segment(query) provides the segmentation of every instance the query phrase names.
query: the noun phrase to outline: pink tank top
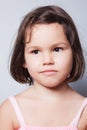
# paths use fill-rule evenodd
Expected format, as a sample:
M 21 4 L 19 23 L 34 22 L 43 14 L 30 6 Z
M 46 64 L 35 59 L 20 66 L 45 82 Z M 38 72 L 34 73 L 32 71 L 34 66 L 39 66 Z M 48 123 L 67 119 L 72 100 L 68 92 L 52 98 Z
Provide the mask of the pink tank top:
M 20 124 L 20 128 L 17 130 L 78 130 L 78 124 L 82 113 L 87 104 L 87 99 L 86 97 L 82 104 L 80 109 L 76 116 L 70 124 L 69 126 L 64 126 L 52 127 L 38 126 L 32 126 L 26 125 L 25 121 L 24 120 L 23 116 L 17 103 L 16 99 L 12 96 L 13 97 L 9 97 L 10 102 L 11 102 L 13 107 L 18 119 Z

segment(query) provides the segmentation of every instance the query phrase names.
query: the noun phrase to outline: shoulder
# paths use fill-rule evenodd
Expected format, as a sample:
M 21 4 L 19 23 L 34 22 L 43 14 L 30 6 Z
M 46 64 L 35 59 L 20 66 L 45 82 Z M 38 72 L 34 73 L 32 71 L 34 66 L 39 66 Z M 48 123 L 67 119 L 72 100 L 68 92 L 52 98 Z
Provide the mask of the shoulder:
M 86 123 L 85 124 L 87 130 L 87 97 L 86 99 L 85 102 L 86 100 L 86 105 L 83 112 L 83 119 L 85 120 L 82 120 Z
M 80 120 L 79 124 L 80 128 L 85 129 L 83 130 L 87 130 L 87 99 L 86 97 L 84 104 L 85 102 L 85 107 L 83 109 Z
M 8 99 L 7 99 L 1 104 L 0 109 L 0 115 L 5 115 L 6 113 L 6 115 L 10 112 L 11 108 L 11 105 Z
M 1 129 L 5 130 L 3 129 L 11 130 L 9 129 L 13 130 L 13 129 L 15 125 L 14 124 L 16 123 L 14 123 L 16 119 L 16 116 L 12 106 L 9 100 L 10 99 L 6 99 L 1 105 L 0 108 L 0 129 Z M 9 121 L 8 119 L 9 117 Z
M 8 129 L 8 125 L 9 123 L 9 128 L 12 128 L 12 116 L 11 112 L 12 112 L 10 103 L 8 99 L 6 100 L 1 104 L 0 109 L 0 128 L 3 129 L 1 128 L 6 129 L 4 127 L 6 126 Z M 9 121 L 8 119 L 9 116 Z

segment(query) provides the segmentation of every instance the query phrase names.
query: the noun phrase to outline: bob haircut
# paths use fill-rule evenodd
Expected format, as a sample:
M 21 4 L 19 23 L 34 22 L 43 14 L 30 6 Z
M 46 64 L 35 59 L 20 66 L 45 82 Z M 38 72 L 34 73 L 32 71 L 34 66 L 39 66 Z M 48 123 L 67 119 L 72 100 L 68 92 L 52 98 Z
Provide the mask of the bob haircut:
M 25 62 L 24 56 L 24 52 L 26 41 L 26 37 L 27 31 L 29 28 L 32 32 L 32 26 L 33 28 L 35 24 L 46 24 L 57 23 L 63 26 L 64 32 L 68 41 L 69 41 L 72 50 L 73 58 L 73 66 L 70 75 L 67 80 L 67 82 L 70 82 L 78 80 L 81 76 L 82 78 L 85 68 L 85 62 L 83 54 L 81 45 L 78 34 L 76 27 L 72 19 L 67 12 L 66 12 L 61 8 L 57 6 L 51 5 L 53 6 L 48 6 L 50 5 L 46 6 L 39 7 L 33 10 L 24 17 L 20 25 L 17 36 L 15 41 L 15 45 L 13 51 L 11 59 L 10 68 L 10 72 L 12 76 L 17 82 L 24 83 L 29 83 L 31 85 L 33 82 L 33 80 L 31 76 L 28 72 L 26 68 L 23 67 L 24 62 Z M 32 33 L 28 34 L 29 35 Z

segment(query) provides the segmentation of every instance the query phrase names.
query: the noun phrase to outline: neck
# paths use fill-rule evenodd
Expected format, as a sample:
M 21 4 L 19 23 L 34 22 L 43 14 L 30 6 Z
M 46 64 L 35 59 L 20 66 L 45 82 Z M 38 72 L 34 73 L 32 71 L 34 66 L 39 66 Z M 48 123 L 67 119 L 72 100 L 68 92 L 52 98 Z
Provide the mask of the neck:
M 71 89 L 67 83 L 65 82 L 60 85 L 59 86 L 50 88 L 51 87 L 45 87 L 40 85 L 39 86 L 36 82 L 32 88 L 34 89 L 35 95 L 38 95 L 36 96 L 40 98 L 43 99 L 41 98 L 46 99 L 50 99 L 59 98 L 57 99 L 61 98 L 65 98 L 67 95 L 67 94 Z

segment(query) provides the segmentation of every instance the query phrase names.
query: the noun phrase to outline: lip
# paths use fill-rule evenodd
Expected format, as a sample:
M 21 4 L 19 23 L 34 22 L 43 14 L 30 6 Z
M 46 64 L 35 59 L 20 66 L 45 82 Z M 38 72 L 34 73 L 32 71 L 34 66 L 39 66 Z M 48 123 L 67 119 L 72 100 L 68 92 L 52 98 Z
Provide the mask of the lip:
M 44 70 L 40 72 L 44 75 L 50 76 L 53 75 L 58 71 L 56 70 Z

